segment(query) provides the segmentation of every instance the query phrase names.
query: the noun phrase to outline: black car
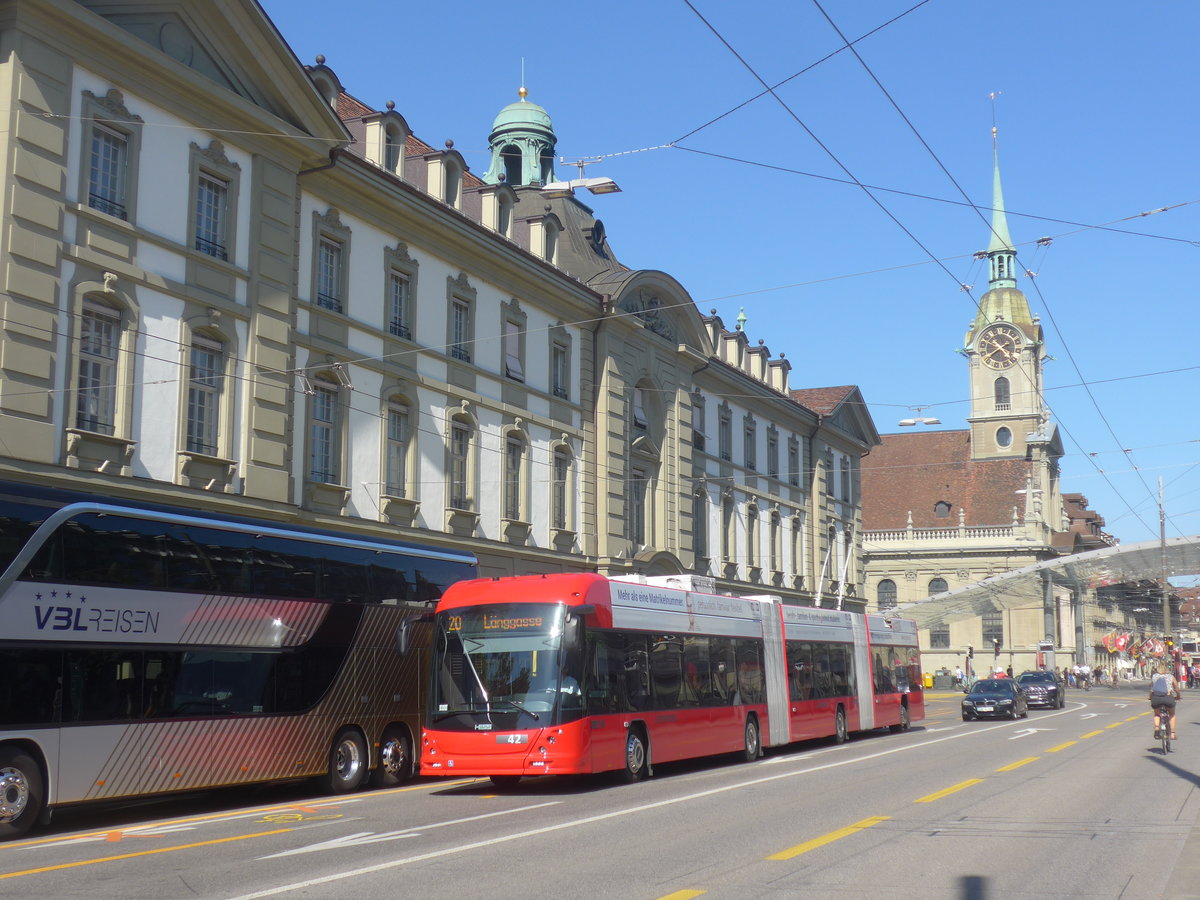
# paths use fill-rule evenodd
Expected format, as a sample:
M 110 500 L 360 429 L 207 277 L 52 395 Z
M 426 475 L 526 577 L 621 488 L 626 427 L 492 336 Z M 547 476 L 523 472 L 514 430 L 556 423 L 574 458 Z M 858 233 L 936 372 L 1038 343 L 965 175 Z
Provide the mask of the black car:
M 1065 685 L 1059 676 L 1052 672 L 1046 671 L 1025 671 L 1016 680 L 1028 695 L 1028 705 L 1062 709 L 1065 705 Z
M 964 721 L 976 718 L 1025 718 L 1028 714 L 1028 703 L 1026 691 L 1011 678 L 993 678 L 976 681 L 962 702 L 962 717 Z

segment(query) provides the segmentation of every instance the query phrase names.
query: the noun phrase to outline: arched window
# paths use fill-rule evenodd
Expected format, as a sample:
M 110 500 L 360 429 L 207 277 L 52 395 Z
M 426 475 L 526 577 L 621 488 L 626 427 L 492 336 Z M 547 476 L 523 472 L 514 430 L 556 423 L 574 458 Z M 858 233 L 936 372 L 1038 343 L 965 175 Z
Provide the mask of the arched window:
M 890 579 L 883 579 L 878 583 L 877 590 L 877 596 L 878 604 L 881 609 L 886 609 L 895 606 L 897 598 L 897 588 L 895 582 Z
M 118 431 L 118 405 L 117 401 L 119 353 L 122 348 L 123 328 L 121 310 L 102 300 L 88 297 L 84 302 L 80 322 L 77 395 L 75 425 L 79 429 L 112 436 Z
M 934 511 L 935 517 L 940 519 L 949 518 L 951 510 L 951 504 L 945 501 L 938 501 L 935 505 Z
M 312 481 L 335 485 L 341 483 L 341 443 L 342 425 L 340 384 L 331 377 L 322 374 L 313 378 L 309 409 L 309 476 Z
M 747 506 L 746 511 L 747 535 L 747 566 L 753 569 L 759 566 L 758 542 L 759 538 L 758 526 L 759 518 L 759 508 L 752 503 Z
M 473 439 L 473 424 L 467 417 L 458 416 L 451 421 L 449 436 L 449 505 L 453 510 L 473 510 L 473 499 L 471 492 L 470 474 Z
M 395 174 L 401 174 L 405 136 L 402 130 L 395 123 L 389 123 L 384 129 L 383 166 L 386 170 Z
M 220 430 L 226 356 L 223 343 L 216 335 L 193 335 L 189 349 L 185 450 L 191 452 L 215 457 L 220 455 Z
M 556 263 L 557 246 L 559 231 L 558 227 L 552 222 L 547 221 L 545 225 L 544 230 L 544 236 L 543 259 L 552 264 Z
M 1011 409 L 1011 389 L 1009 380 L 1005 377 L 1001 376 L 996 379 L 994 383 L 994 395 L 995 409 L 998 411 L 1005 411 Z
M 408 497 L 408 460 L 411 430 L 410 415 L 410 407 L 406 399 L 400 396 L 394 396 L 388 399 L 386 414 L 385 494 L 395 497 Z
M 510 430 L 505 440 L 503 483 L 503 502 L 504 518 L 516 522 L 524 521 L 525 499 L 526 494 L 525 483 L 525 466 L 527 454 L 527 442 L 523 434 L 516 430 Z
M 515 187 L 523 184 L 523 176 L 522 165 L 523 157 L 520 148 L 515 145 L 508 144 L 500 152 L 503 164 L 506 183 Z
M 574 473 L 571 454 L 566 447 L 559 447 L 554 450 L 551 492 L 551 523 L 553 528 L 561 530 L 573 530 L 573 516 L 572 499 L 574 495 Z
M 948 583 L 944 578 L 938 577 L 930 580 L 928 587 L 928 593 L 931 595 L 942 593 L 948 590 Z

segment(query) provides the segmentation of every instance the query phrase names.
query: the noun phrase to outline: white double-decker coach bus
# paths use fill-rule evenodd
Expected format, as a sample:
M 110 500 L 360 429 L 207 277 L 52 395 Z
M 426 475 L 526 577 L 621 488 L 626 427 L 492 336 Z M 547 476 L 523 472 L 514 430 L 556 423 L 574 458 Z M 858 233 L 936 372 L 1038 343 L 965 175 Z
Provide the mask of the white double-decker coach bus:
M 397 543 L 0 482 L 0 794 L 0 838 L 16 837 L 61 805 L 319 775 L 330 792 L 354 791 L 373 774 L 379 784 L 394 783 L 412 774 L 426 654 L 397 655 L 395 637 L 404 619 L 427 608 L 450 584 L 476 574 L 476 560 L 471 555 Z

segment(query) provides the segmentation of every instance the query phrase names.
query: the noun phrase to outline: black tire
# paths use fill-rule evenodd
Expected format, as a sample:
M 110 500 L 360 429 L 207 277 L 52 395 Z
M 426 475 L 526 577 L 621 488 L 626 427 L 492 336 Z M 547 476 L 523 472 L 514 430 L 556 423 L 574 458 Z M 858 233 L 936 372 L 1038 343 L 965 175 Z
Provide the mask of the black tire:
M 352 792 L 362 786 L 369 772 L 369 759 L 366 743 L 360 732 L 354 728 L 344 728 L 337 734 L 330 748 L 327 773 L 322 779 L 323 786 L 327 792 L 336 794 Z
M 0 748 L 0 839 L 11 839 L 26 833 L 38 819 L 44 806 L 45 794 L 42 772 L 35 760 L 19 748 Z
M 752 762 L 760 756 L 761 746 L 760 732 L 756 718 L 748 715 L 745 725 L 743 759 L 748 762 Z
M 644 736 L 639 728 L 631 728 L 627 734 L 625 757 L 624 779 L 628 782 L 635 782 L 645 778 L 648 768 L 648 747 Z
M 372 774 L 372 783 L 377 787 L 394 787 L 408 780 L 414 772 L 413 744 L 407 730 L 401 726 L 391 725 L 386 728 L 381 739 L 377 764 Z
M 501 791 L 511 790 L 517 786 L 523 777 L 519 775 L 491 775 L 490 779 L 494 787 Z
M 911 725 L 908 705 L 902 704 L 900 708 L 900 723 L 889 726 L 891 733 L 897 733 L 904 732 L 909 730 Z
M 965 722 L 970 721 L 970 717 L 966 714 L 964 712 L 962 715 L 962 720 Z
M 1019 717 L 1023 719 L 1028 717 L 1028 707 L 1026 707 L 1022 712 Z
M 1009 709 L 1007 718 L 1011 720 L 1015 720 L 1017 718 L 1017 714 L 1015 705 Z
M 844 743 L 849 740 L 849 735 L 845 713 L 843 708 L 839 707 L 835 715 L 835 728 L 834 739 L 835 743 L 840 744 Z

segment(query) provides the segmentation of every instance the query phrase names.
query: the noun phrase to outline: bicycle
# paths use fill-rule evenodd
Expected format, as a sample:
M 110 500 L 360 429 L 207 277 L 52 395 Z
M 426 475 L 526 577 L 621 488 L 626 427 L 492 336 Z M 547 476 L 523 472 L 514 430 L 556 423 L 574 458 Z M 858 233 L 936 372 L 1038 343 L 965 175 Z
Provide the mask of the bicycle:
M 1156 732 L 1160 738 L 1162 751 L 1164 755 L 1171 752 L 1172 735 L 1171 730 L 1172 706 L 1161 705 L 1154 708 L 1156 728 Z

